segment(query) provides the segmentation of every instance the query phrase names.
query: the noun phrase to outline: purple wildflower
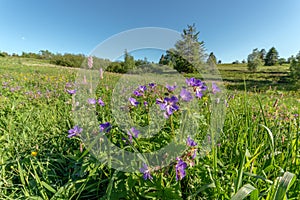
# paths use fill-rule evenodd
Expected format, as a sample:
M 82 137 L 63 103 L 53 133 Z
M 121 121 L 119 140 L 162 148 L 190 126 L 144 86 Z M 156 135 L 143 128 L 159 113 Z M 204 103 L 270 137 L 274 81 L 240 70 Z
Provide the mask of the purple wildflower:
M 192 77 L 193 78 L 188 79 L 187 77 L 186 82 L 189 87 L 190 86 L 194 87 L 197 86 L 201 86 L 203 83 L 200 81 L 202 80 L 196 79 Z
M 178 161 L 175 167 L 176 173 L 176 180 L 179 181 L 177 180 L 182 180 L 186 175 L 185 168 L 186 170 L 187 166 L 186 162 L 185 162 L 180 158 L 176 158 L 177 162 Z
M 156 86 L 156 84 L 154 83 L 150 83 L 148 84 L 151 89 L 154 89 Z
M 135 98 L 129 97 L 129 102 L 130 100 L 131 105 L 136 106 L 140 103 L 138 101 L 137 102 Z
M 230 107 L 229 106 L 228 102 L 225 98 L 224 102 L 226 107 Z
M 21 88 L 21 86 L 16 86 L 15 89 L 15 91 L 19 91 Z
M 111 129 L 111 124 L 109 122 L 105 122 L 105 123 L 99 125 L 100 131 L 101 132 L 107 132 L 108 133 Z
M 212 85 L 212 93 L 215 94 L 216 94 L 216 93 L 221 91 L 219 87 L 213 82 Z
M 197 143 L 193 140 L 189 137 L 191 136 L 188 136 L 187 141 L 187 145 L 191 147 L 197 146 Z
M 176 88 L 177 86 L 176 85 L 172 86 L 167 84 L 166 87 L 169 92 L 173 92 Z
M 96 104 L 96 100 L 93 98 L 89 98 L 88 101 L 88 103 L 92 105 Z
M 182 100 L 187 102 L 191 101 L 193 97 L 192 97 L 191 93 L 187 90 L 183 88 L 180 93 L 180 98 L 181 96 Z
M 68 82 L 67 82 L 65 86 L 67 88 L 68 88 L 72 87 L 72 83 Z
M 67 91 L 69 94 L 74 95 L 76 93 L 76 89 L 72 90 L 67 90 Z
M 94 57 L 90 56 L 88 58 L 88 67 L 91 69 L 93 66 L 93 58 Z
M 195 160 L 196 156 L 197 149 L 192 149 L 192 154 L 193 152 L 192 157 L 193 160 L 194 158 Z
M 144 105 L 147 106 L 148 104 L 148 102 L 146 101 L 144 101 Z
M 190 78 L 189 80 L 187 77 L 186 82 L 188 86 L 193 86 L 194 80 L 194 78 Z
M 205 83 L 198 79 L 192 78 L 188 79 L 187 77 L 186 82 L 188 86 L 192 86 L 193 87 L 195 92 L 196 92 L 196 97 L 201 98 L 202 98 L 203 94 L 203 90 L 204 92 L 207 88 L 207 85 L 206 87 Z
M 174 96 L 170 97 L 172 98 L 165 97 L 163 102 L 158 104 L 160 104 L 160 106 L 161 110 L 165 110 L 166 111 L 165 113 L 165 117 L 167 118 L 171 115 L 176 111 L 179 110 L 179 106 L 176 103 L 178 102 L 178 98 Z
M 68 137 L 70 138 L 76 136 L 77 136 L 81 133 L 83 129 L 76 125 L 75 127 L 74 125 L 73 129 L 71 129 L 67 132 L 69 133 Z
M 150 173 L 150 170 L 148 166 L 146 165 L 148 164 L 143 163 L 143 167 L 141 169 L 140 167 L 140 172 L 144 174 L 143 175 L 144 180 L 151 179 L 152 181 L 153 178 Z
M 158 98 L 156 100 L 156 104 L 160 104 L 163 103 L 163 100 Z
M 139 133 L 141 132 L 133 127 L 130 129 L 131 134 L 132 133 L 133 133 L 135 138 L 137 138 Z
M 203 90 L 204 92 L 207 88 L 203 83 L 202 85 L 195 87 L 196 95 L 196 97 L 201 98 L 202 98 L 203 94 Z
M 134 90 L 133 94 L 138 97 L 143 95 L 137 90 Z
M 3 82 L 2 84 L 3 88 L 6 88 L 8 86 L 8 82 Z
M 105 104 L 100 97 L 98 100 L 98 104 L 101 106 L 105 106 Z
M 141 132 L 133 127 L 128 131 L 127 130 L 127 135 L 128 133 L 130 143 L 132 143 L 132 137 L 135 136 L 133 137 L 138 138 L 138 134 Z
M 129 132 L 127 132 L 129 142 L 132 143 L 132 134 Z M 122 139 L 126 141 L 126 144 L 128 144 L 128 143 L 125 138 Z
M 145 92 L 147 89 L 147 87 L 145 85 L 141 85 L 140 87 L 139 85 L 139 89 L 141 92 Z

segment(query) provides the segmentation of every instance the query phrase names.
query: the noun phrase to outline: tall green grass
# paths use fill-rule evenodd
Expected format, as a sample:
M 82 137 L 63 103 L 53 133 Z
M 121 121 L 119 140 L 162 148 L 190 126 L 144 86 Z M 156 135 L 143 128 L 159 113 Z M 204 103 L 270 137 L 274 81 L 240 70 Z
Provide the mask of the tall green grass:
M 196 158 L 194 167 L 188 168 L 186 177 L 179 181 L 175 180 L 173 166 L 168 167 L 153 174 L 153 180 L 144 180 L 141 173 L 127 173 L 110 168 L 104 163 L 99 162 L 90 152 L 79 138 L 68 139 L 68 130 L 75 126 L 72 114 L 72 97 L 65 91 L 65 84 L 76 80 L 76 71 L 49 66 L 33 66 L 23 65 L 24 60 L 12 60 L 2 59 L 0 65 L 0 199 L 245 199 L 300 199 L 300 184 L 299 173 L 300 169 L 299 152 L 300 115 L 299 93 L 294 91 L 287 91 L 271 88 L 258 92 L 250 92 L 244 82 L 240 82 L 244 89 L 228 91 L 225 123 L 218 140 L 213 146 L 211 151 L 206 152 L 206 156 Z M 106 73 L 98 89 L 98 95 L 102 95 L 105 101 L 110 101 L 114 84 L 120 79 L 119 75 Z M 201 144 L 203 137 L 198 133 L 197 142 Z

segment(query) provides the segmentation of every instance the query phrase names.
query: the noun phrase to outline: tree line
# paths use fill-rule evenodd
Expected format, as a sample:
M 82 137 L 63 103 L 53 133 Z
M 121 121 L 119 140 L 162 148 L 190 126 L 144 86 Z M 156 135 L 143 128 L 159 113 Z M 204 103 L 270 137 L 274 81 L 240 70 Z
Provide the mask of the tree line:
M 198 73 L 200 68 L 203 72 L 211 70 L 210 66 L 216 66 L 217 64 L 221 64 L 221 60 L 217 60 L 216 56 L 211 52 L 208 56 L 203 41 L 199 41 L 199 33 L 194 25 L 187 25 L 187 28 L 183 29 L 180 40 L 175 43 L 174 47 L 167 50 L 165 54 L 162 55 L 159 61 L 160 66 L 165 65 L 170 66 L 181 73 Z M 279 54 L 275 47 L 271 47 L 267 53 L 265 49 L 260 50 L 257 48 L 253 49 L 252 53 L 249 54 L 247 58 L 247 65 L 249 71 L 255 72 L 259 66 L 271 66 L 279 64 L 281 65 L 286 63 L 290 64 L 290 70 L 289 74 L 293 81 L 300 80 L 300 51 L 296 56 L 292 56 L 287 59 L 283 58 L 279 58 Z M 135 60 L 133 56 L 128 53 L 125 48 L 124 55 L 124 61 L 119 61 L 111 62 L 111 60 L 94 57 L 94 65 L 96 69 L 102 67 L 111 72 L 121 73 L 125 73 L 129 71 L 148 70 L 158 71 L 159 69 L 153 65 L 154 63 L 148 62 L 146 58 L 143 60 Z M 86 56 L 82 54 L 71 54 L 67 53 L 63 54 L 54 54 L 46 50 L 41 50 L 38 54 L 34 53 L 27 53 L 23 52 L 22 55 L 13 54 L 9 55 L 5 52 L 0 52 L 0 56 L 14 56 L 49 60 L 49 62 L 53 64 L 78 68 L 86 64 Z M 241 63 L 246 63 L 244 59 Z M 234 63 L 239 63 L 239 61 L 235 61 Z
M 69 67 L 79 68 L 83 67 L 83 65 L 87 66 L 87 56 L 83 54 L 79 54 L 63 53 L 65 54 L 58 53 L 54 54 L 48 50 L 40 50 L 39 53 L 35 53 L 31 52 L 27 53 L 28 52 L 23 52 L 19 55 L 15 53 L 14 53 L 10 55 L 6 52 L 0 52 L 0 57 L 11 57 L 30 58 L 35 59 L 48 60 L 50 64 L 52 64 Z M 94 68 L 98 68 L 107 66 L 112 62 L 109 60 L 96 57 L 93 57 L 94 63 Z

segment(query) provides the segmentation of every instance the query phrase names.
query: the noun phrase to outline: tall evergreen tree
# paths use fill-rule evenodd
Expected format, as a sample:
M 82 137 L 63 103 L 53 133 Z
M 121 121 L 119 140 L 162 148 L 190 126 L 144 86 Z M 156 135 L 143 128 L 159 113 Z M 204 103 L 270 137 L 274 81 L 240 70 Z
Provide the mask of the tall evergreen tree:
M 207 58 L 207 63 L 210 65 L 216 65 L 217 63 L 217 59 L 215 55 L 214 55 L 212 51 L 209 55 L 208 60 Z
M 267 53 L 265 49 L 261 49 L 260 51 L 260 55 L 262 60 L 265 60 L 266 56 L 266 52 Z
M 135 64 L 134 57 L 130 55 L 127 51 L 127 49 L 125 49 L 124 56 L 124 69 L 127 73 L 127 71 L 135 68 Z
M 182 39 L 178 41 L 175 45 L 175 52 L 183 57 L 189 62 L 193 64 L 194 63 L 200 63 L 204 61 L 205 57 L 205 52 L 204 43 L 203 41 L 199 42 L 199 38 L 198 37 L 200 32 L 197 32 L 195 25 L 195 24 L 191 25 L 187 25 L 187 29 L 183 29 L 183 34 L 181 34 Z
M 175 69 L 179 72 L 185 72 L 187 73 L 194 72 L 198 69 L 194 67 L 196 67 L 205 62 L 205 58 L 206 56 L 205 52 L 204 43 L 203 41 L 199 42 L 199 38 L 198 37 L 200 32 L 197 32 L 195 25 L 195 24 L 192 25 L 188 25 L 186 29 L 183 29 L 183 33 L 181 35 L 181 40 L 177 41 L 174 48 L 168 50 L 166 56 L 165 55 L 163 59 L 160 60 L 166 62 L 166 59 L 170 64 L 170 60 L 174 68 Z
M 272 47 L 268 52 L 266 55 L 265 60 L 265 66 L 272 66 L 276 64 L 278 62 L 278 58 L 279 56 L 278 51 L 274 48 L 276 47 Z

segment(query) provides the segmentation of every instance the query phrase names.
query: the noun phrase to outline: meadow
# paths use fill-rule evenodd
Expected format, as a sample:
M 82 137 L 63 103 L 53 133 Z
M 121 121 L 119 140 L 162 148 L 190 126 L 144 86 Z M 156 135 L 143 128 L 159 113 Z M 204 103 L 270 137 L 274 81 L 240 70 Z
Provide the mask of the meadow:
M 94 94 L 88 94 L 90 85 L 86 84 L 77 89 L 79 81 L 86 82 L 79 69 L 56 66 L 42 60 L 4 57 L 0 59 L 0 199 L 268 199 L 300 199 L 300 144 L 299 140 L 300 128 L 300 92 L 295 85 L 290 84 L 287 77 L 288 65 L 266 67 L 262 67 L 256 72 L 248 72 L 245 64 L 224 64 L 218 65 L 225 87 L 207 82 L 207 88 L 198 81 L 202 78 L 196 74 L 187 74 L 188 82 L 178 83 L 177 89 L 173 88 L 174 80 L 166 87 L 161 80 L 134 77 L 141 84 L 133 83 L 129 84 L 133 77 L 112 73 L 104 72 L 102 80 L 97 72 L 91 72 L 92 79 L 97 81 Z M 148 159 L 149 157 L 141 155 L 167 147 L 173 141 L 165 159 L 163 167 L 157 166 L 162 160 L 157 161 Z M 108 141 L 126 152 L 137 153 L 134 164 L 125 155 L 119 155 L 113 147 L 101 147 L 101 141 Z M 132 95 L 130 99 L 120 100 L 114 95 L 123 90 Z M 121 110 L 116 109 L 119 118 L 115 120 L 114 105 L 120 105 L 128 115 L 123 115 Z M 221 129 L 209 121 L 214 118 L 218 120 L 223 120 Z M 191 101 L 192 96 L 195 104 L 188 106 L 187 102 Z M 156 134 L 151 134 L 158 126 L 160 131 Z M 178 87 L 185 84 L 186 91 Z M 80 96 L 79 90 L 88 92 Z M 134 125 L 140 128 L 140 132 L 135 130 Z M 93 125 L 98 129 L 88 130 Z M 227 89 L 222 95 L 218 96 L 221 91 Z M 150 122 L 156 115 L 157 121 Z M 183 126 L 181 122 L 187 122 L 187 126 Z M 188 123 L 197 124 L 196 128 Z M 131 88 L 122 88 L 127 84 Z M 76 99 L 81 100 L 78 106 Z M 100 152 L 106 154 L 99 157 Z M 95 114 L 89 119 L 90 113 Z M 150 128 L 142 131 L 143 127 Z M 118 156 L 118 160 L 113 159 Z

